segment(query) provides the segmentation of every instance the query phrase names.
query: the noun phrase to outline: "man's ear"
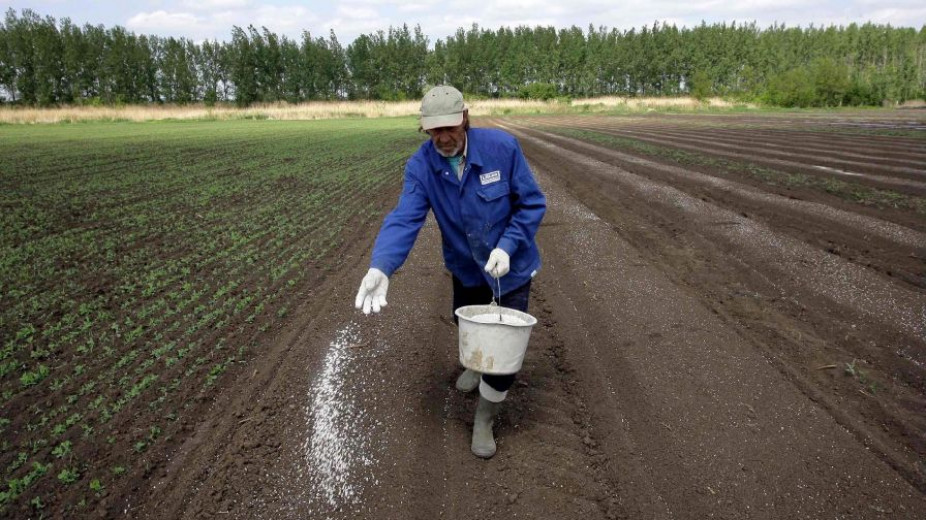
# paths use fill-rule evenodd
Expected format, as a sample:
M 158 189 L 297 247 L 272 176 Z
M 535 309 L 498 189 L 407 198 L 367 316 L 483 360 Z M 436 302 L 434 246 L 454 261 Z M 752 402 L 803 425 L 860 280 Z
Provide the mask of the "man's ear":
M 464 109 L 463 112 L 463 121 L 462 123 L 465 127 L 468 123 L 468 109 Z

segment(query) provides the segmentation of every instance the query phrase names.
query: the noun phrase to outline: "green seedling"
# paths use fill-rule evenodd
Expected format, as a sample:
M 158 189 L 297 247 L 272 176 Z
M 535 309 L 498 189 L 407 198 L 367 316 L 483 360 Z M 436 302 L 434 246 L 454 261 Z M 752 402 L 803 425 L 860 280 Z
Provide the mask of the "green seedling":
M 28 459 L 28 454 L 25 452 L 19 452 L 16 458 L 7 466 L 6 471 L 8 475 L 13 472 L 22 466 Z
M 20 382 L 23 387 L 29 387 L 34 386 L 43 380 L 49 375 L 50 371 L 48 367 L 44 365 L 39 365 L 35 371 L 24 372 L 20 378 Z
M 864 384 L 866 381 L 866 374 L 861 369 L 858 365 L 859 360 L 853 359 L 852 363 L 847 363 L 845 369 L 845 373 L 850 376 L 856 379 L 860 382 Z
M 93 462 L 78 466 L 71 462 L 77 442 L 89 449 L 106 449 L 117 441 L 107 424 L 118 416 L 128 430 L 146 432 L 130 450 L 140 453 L 165 436 L 158 426 L 130 424 L 144 405 L 154 402 L 159 410 L 167 393 L 191 391 L 204 379 L 214 384 L 231 363 L 241 363 L 249 324 L 277 315 L 285 318 L 298 298 L 293 289 L 303 284 L 302 266 L 316 261 L 323 271 L 344 227 L 368 225 L 378 219 L 382 209 L 369 197 L 392 185 L 394 172 L 420 143 L 419 136 L 407 131 L 408 120 L 366 122 L 383 130 L 355 137 L 352 124 L 332 122 L 316 128 L 286 123 L 272 130 L 230 121 L 216 127 L 216 135 L 192 132 L 178 142 L 176 137 L 190 131 L 183 124 L 160 137 L 161 127 L 93 127 L 104 146 L 64 139 L 70 132 L 50 126 L 28 130 L 30 135 L 0 130 L 0 171 L 9 172 L 9 184 L 23 188 L 16 202 L 26 209 L 2 214 L 11 256 L 0 268 L 0 292 L 5 291 L 12 305 L 0 309 L 0 322 L 12 333 L 0 345 L 0 386 L 4 407 L 28 390 L 57 392 L 51 405 L 32 408 L 0 424 L 2 452 L 8 454 L 6 478 L 20 475 L 4 503 L 14 499 L 46 471 L 66 480 L 99 473 Z M 226 131 L 241 132 L 256 145 L 257 155 L 225 147 L 226 153 L 180 166 L 177 155 L 212 147 Z M 265 157 L 304 154 L 308 131 L 313 164 L 267 166 Z M 44 457 L 72 467 L 52 473 L 49 466 L 34 466 L 26 477 L 20 476 L 30 457 Z M 116 175 L 99 165 L 130 161 L 139 168 Z M 232 164 L 244 171 L 263 171 L 267 176 L 221 176 Z M 11 424 L 23 425 L 19 435 L 9 435 Z M 76 425 L 83 431 L 79 439 L 68 433 Z M 274 179 L 286 180 L 288 188 L 281 190 Z M 196 410 L 188 400 L 178 410 Z M 223 350 L 239 353 L 234 357 L 218 353 Z M 117 465 L 114 476 L 126 472 Z M 76 226 L 80 233 L 63 232 Z M 28 169 L 9 164 L 30 164 Z M 141 137 L 144 147 L 133 144 Z
M 61 458 L 69 455 L 72 451 L 72 443 L 69 441 L 64 441 L 52 450 L 52 454 L 57 458 Z
M 845 371 L 846 375 L 852 377 L 865 387 L 868 392 L 873 395 L 878 391 L 879 387 L 876 381 L 871 380 L 866 372 L 861 369 L 859 365 L 860 361 L 861 360 L 855 359 L 850 363 L 846 363 Z
M 57 477 L 60 482 L 66 485 L 72 484 L 74 482 L 79 478 L 79 474 L 77 470 L 73 469 L 65 468 L 59 473 Z

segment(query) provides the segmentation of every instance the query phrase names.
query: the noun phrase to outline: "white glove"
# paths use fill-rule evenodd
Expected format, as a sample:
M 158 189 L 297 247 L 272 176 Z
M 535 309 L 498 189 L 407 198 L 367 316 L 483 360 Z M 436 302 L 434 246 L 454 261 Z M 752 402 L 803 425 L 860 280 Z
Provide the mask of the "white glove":
M 381 271 L 375 268 L 371 268 L 362 280 L 361 285 L 355 300 L 355 307 L 363 310 L 364 314 L 370 314 L 371 310 L 375 313 L 380 312 L 381 308 L 387 305 L 386 298 L 389 282 L 388 277 Z
M 484 269 L 492 276 L 496 278 L 500 278 L 508 273 L 510 269 L 510 257 L 502 248 L 495 248 L 490 254 L 488 261 Z

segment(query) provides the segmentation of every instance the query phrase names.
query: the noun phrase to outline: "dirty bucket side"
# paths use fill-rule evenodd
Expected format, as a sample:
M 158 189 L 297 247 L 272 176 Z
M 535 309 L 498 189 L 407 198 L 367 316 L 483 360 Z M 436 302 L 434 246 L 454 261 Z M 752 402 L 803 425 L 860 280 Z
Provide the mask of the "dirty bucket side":
M 532 328 L 536 321 L 533 316 L 514 309 L 487 305 L 459 307 L 456 312 L 459 319 L 459 339 L 460 361 L 463 366 L 482 373 L 501 375 L 517 373 L 521 368 Z M 499 313 L 503 315 L 504 322 L 495 321 Z

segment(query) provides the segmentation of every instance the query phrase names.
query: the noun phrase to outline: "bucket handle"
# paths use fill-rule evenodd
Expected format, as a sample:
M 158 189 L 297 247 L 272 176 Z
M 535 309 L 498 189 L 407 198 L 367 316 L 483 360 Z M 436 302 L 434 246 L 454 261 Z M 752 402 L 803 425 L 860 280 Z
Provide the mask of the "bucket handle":
M 495 293 L 493 292 L 491 304 L 489 305 L 498 307 L 499 315 L 499 320 L 500 324 L 503 321 L 500 302 L 501 297 L 500 286 L 500 277 L 496 277 L 497 286 L 498 290 L 498 302 L 496 302 Z

